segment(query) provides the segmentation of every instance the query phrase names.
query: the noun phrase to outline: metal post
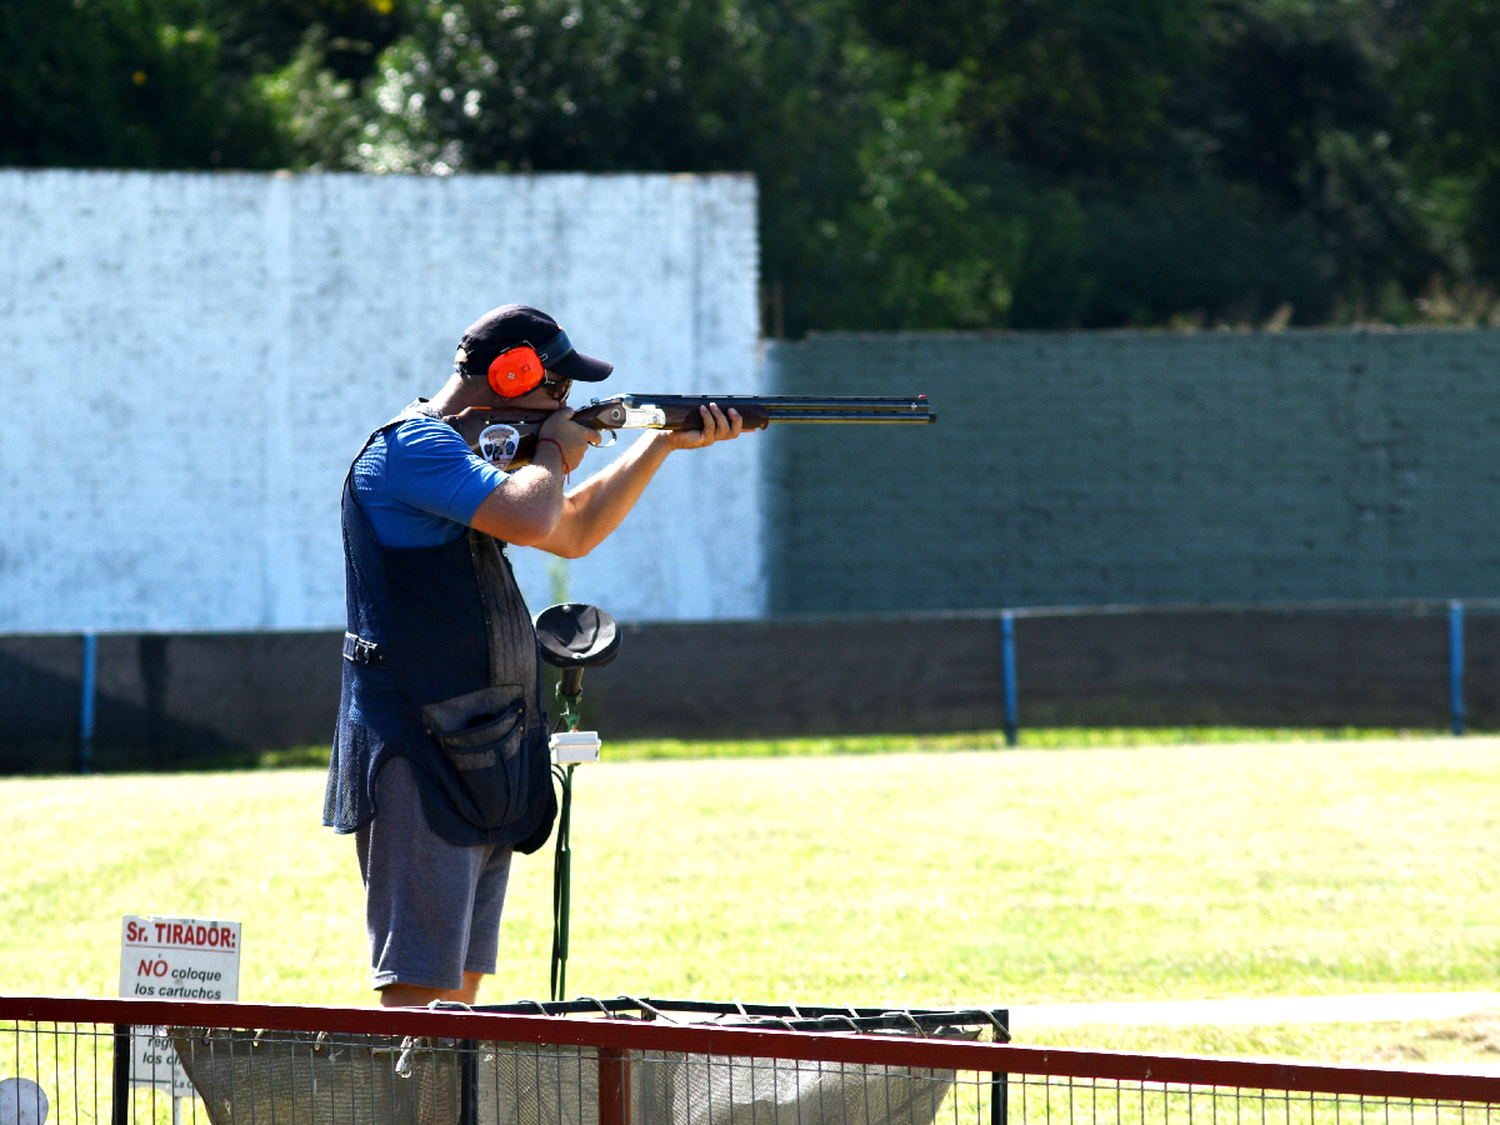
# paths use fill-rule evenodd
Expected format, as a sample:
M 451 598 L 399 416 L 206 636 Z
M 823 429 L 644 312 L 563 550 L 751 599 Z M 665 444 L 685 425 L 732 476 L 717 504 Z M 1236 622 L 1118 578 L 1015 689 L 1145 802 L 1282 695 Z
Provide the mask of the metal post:
M 1004 1072 L 992 1072 L 991 1077 L 991 1102 L 990 1125 L 1007 1125 L 1008 1119 L 1008 1074 Z
M 553 773 L 561 788 L 556 834 L 553 898 L 554 927 L 550 979 L 550 1000 L 557 1001 L 565 999 L 569 935 L 571 869 L 571 853 L 570 830 L 572 777 L 575 766 L 569 763 L 565 768 L 553 765 Z
M 1450 705 L 1453 736 L 1464 735 L 1464 709 L 1463 686 L 1464 659 L 1463 610 L 1462 601 L 1450 601 L 1449 613 L 1450 687 Z
M 1008 1072 L 991 1072 L 991 1102 L 990 1125 L 1008 1125 Z M 1007 1009 L 996 1012 L 1001 1024 L 996 1030 L 995 1041 L 1007 1043 L 1012 1042 L 1009 1030 L 1009 1013 Z
M 622 1048 L 600 1047 L 598 1051 L 598 1078 L 599 1100 L 598 1125 L 630 1125 L 630 1066 L 628 1050 Z
M 80 753 L 79 764 L 80 772 L 89 773 L 92 768 L 95 709 L 97 649 L 97 636 L 87 632 L 83 637 L 83 648 L 81 672 L 80 729 Z
M 460 1110 L 457 1125 L 477 1125 L 478 1117 L 478 1074 L 477 1059 L 479 1047 L 479 1041 L 466 1039 L 459 1043 L 460 1089 Z
M 132 1045 L 131 1026 L 123 1024 L 114 1024 L 112 1125 L 129 1125 L 131 1102 L 130 1073 L 132 1057 Z
M 1005 733 L 1007 745 L 1013 747 L 1017 744 L 1018 718 L 1013 613 L 1007 610 L 1001 613 L 1002 670 L 1003 680 Z

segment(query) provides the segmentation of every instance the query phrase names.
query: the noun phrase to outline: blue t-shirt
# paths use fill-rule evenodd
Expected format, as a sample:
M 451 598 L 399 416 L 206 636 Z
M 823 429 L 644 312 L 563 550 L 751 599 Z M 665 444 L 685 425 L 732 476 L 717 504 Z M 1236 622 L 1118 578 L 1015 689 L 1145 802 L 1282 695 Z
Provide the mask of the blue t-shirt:
M 381 546 L 393 548 L 438 546 L 463 535 L 480 504 L 507 475 L 472 453 L 454 427 L 436 419 L 417 417 L 374 437 L 353 466 L 353 483 L 360 503 Z

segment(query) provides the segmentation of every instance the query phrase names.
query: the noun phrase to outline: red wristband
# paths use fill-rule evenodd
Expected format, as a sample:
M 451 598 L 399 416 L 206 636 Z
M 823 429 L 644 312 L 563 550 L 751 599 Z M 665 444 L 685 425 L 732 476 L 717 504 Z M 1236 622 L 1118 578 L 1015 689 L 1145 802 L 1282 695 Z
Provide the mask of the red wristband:
M 538 438 L 538 446 L 544 442 L 550 443 L 557 447 L 559 454 L 559 458 L 562 465 L 564 476 L 570 475 L 571 470 L 567 462 L 561 444 L 554 439 L 545 437 Z

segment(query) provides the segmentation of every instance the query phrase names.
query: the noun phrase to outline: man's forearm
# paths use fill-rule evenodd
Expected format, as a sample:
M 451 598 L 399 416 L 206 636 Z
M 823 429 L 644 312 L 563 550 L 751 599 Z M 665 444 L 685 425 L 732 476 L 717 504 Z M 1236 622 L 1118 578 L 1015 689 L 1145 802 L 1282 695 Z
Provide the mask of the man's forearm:
M 668 432 L 656 432 L 643 437 L 608 467 L 567 494 L 559 520 L 551 535 L 534 545 L 562 557 L 577 558 L 586 555 L 616 529 L 635 505 L 672 448 Z
M 481 503 L 470 523 L 480 531 L 519 546 L 539 546 L 556 531 L 565 509 L 566 501 L 562 486 L 562 462 L 558 452 L 549 448 L 539 455 L 538 460 L 513 472 Z

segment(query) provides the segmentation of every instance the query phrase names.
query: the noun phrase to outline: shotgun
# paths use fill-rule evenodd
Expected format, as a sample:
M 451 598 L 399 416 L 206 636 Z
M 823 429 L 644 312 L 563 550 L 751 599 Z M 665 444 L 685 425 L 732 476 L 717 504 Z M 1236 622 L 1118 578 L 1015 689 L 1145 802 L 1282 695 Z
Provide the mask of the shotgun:
M 615 431 L 641 429 L 695 430 L 703 428 L 699 408 L 716 402 L 726 415 L 732 407 L 741 414 L 744 430 L 765 429 L 771 422 L 928 424 L 937 421 L 925 396 L 898 398 L 864 397 L 824 398 L 781 396 L 696 396 L 628 394 L 595 401 L 574 411 L 572 420 L 607 435 L 604 445 L 612 444 Z M 535 453 L 537 434 L 550 412 L 501 407 L 470 407 L 443 419 L 456 429 L 476 455 L 500 468 L 515 468 L 527 464 Z

